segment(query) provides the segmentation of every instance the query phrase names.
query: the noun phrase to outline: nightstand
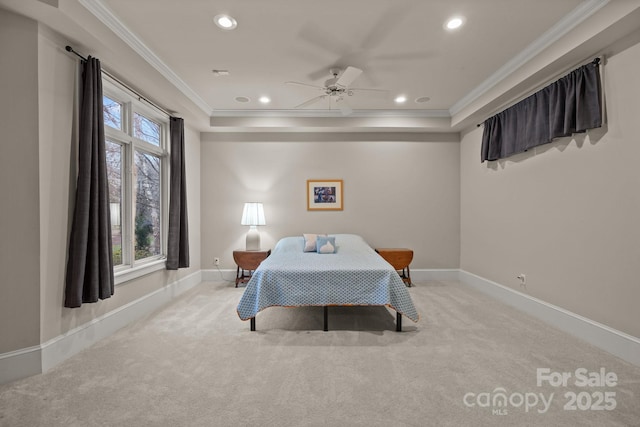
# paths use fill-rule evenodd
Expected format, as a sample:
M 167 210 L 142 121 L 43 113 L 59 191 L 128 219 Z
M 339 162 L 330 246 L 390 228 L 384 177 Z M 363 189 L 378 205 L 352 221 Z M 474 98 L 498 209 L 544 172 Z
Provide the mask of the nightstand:
M 389 264 L 391 264 L 396 271 L 401 271 L 400 276 L 405 284 L 410 287 L 412 285 L 409 266 L 413 258 L 413 250 L 404 248 L 378 248 L 374 250 L 379 253 Z
M 254 270 L 256 270 L 260 263 L 270 255 L 271 251 L 270 249 L 268 250 L 249 251 L 243 250 L 237 250 L 233 251 L 233 258 L 237 266 L 235 285 L 236 289 L 239 283 L 247 283 L 251 277 Z

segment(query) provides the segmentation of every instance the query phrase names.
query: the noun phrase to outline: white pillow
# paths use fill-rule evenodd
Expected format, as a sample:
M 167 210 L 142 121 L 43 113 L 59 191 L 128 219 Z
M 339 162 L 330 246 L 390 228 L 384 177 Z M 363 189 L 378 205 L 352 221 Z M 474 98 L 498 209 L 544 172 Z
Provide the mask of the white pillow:
M 304 240 L 304 252 L 316 252 L 317 248 L 316 245 L 316 241 L 318 236 L 328 236 L 325 234 L 303 234 Z

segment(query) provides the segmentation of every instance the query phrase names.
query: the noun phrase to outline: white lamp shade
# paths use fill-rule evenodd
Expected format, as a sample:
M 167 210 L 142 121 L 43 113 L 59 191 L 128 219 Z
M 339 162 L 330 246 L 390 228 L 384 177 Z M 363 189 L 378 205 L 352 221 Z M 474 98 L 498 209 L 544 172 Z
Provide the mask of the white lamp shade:
M 266 225 L 264 211 L 262 203 L 251 202 L 249 203 L 245 203 L 242 217 L 241 221 L 241 225 L 248 225 L 253 226 L 262 225 Z

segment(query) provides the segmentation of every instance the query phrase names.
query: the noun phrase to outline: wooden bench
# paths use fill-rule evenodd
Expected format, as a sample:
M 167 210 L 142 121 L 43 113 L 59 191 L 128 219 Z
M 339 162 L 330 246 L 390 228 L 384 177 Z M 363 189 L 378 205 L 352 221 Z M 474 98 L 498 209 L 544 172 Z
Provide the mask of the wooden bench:
M 376 248 L 375 251 L 381 255 L 388 263 L 392 265 L 395 270 L 398 271 L 400 276 L 405 284 L 410 287 L 412 286 L 410 275 L 410 270 L 409 265 L 413 258 L 413 250 L 405 248 Z

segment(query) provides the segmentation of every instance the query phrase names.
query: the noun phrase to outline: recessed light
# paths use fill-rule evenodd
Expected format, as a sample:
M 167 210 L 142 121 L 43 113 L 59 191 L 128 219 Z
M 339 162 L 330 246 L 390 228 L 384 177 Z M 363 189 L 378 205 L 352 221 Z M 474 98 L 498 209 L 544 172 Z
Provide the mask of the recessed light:
M 261 96 L 259 99 L 259 102 L 263 104 L 267 104 L 270 103 L 271 99 L 269 97 L 265 96 Z
M 461 16 L 455 16 L 446 21 L 445 26 L 446 30 L 454 30 L 460 28 L 465 22 L 465 18 Z
M 221 70 L 216 69 L 212 70 L 213 74 L 217 77 L 224 76 L 229 76 L 230 74 L 231 73 L 227 70 Z
M 424 103 L 430 101 L 430 98 L 426 96 L 421 97 L 417 98 L 415 100 L 416 103 Z
M 393 100 L 397 103 L 402 103 L 406 102 L 407 98 L 407 97 L 403 95 L 399 95 Z
M 245 103 L 250 101 L 249 97 L 239 96 L 235 98 L 236 101 L 241 103 Z
M 224 14 L 220 14 L 216 16 L 215 15 L 214 20 L 215 24 L 220 28 L 224 30 L 232 30 L 236 28 L 237 26 L 237 21 L 232 17 L 228 15 Z

